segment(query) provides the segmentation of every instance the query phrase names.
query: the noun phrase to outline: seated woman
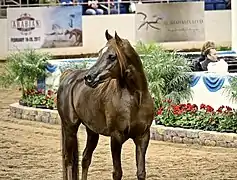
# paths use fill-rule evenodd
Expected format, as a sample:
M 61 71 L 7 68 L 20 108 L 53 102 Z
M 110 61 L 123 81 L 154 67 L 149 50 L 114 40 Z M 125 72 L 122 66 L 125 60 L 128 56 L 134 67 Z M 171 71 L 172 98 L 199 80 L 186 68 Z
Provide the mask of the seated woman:
M 216 48 L 210 47 L 208 48 L 204 51 L 205 60 L 201 61 L 200 64 L 201 67 L 203 71 L 207 71 L 208 69 L 208 67 L 209 63 L 216 62 L 218 61 L 217 54 L 216 50 L 214 49 Z
M 215 43 L 210 41 L 206 41 L 208 42 L 205 42 L 201 49 L 201 56 L 198 58 L 193 60 L 191 66 L 192 71 L 206 71 L 202 68 L 201 63 L 201 62 L 205 60 L 206 58 L 207 60 L 207 49 L 209 53 L 210 51 L 210 49 L 215 49 Z
M 214 45 L 209 43 L 209 45 L 202 48 L 202 51 L 201 56 L 196 63 L 194 67 L 197 68 L 194 70 L 199 71 L 217 72 L 228 72 L 228 64 L 223 60 L 218 61 L 217 52 L 214 46 L 212 46 Z M 205 45 L 207 45 L 206 43 Z

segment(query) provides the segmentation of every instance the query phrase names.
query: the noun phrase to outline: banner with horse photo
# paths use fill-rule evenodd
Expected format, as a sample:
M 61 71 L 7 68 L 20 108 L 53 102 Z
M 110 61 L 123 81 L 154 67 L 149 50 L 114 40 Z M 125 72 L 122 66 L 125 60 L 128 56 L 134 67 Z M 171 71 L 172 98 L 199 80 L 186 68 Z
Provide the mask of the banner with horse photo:
M 136 26 L 136 40 L 141 41 L 145 43 L 156 42 L 167 42 L 190 41 L 205 41 L 205 25 L 204 2 L 202 1 L 200 2 L 184 2 L 162 3 L 154 3 L 136 4 L 136 16 L 135 20 Z
M 82 38 L 82 6 L 59 6 L 55 7 L 39 7 L 17 8 L 7 8 L 8 34 L 8 49 L 11 50 L 34 48 L 34 49 L 45 48 L 61 48 L 66 47 L 81 46 L 83 45 Z

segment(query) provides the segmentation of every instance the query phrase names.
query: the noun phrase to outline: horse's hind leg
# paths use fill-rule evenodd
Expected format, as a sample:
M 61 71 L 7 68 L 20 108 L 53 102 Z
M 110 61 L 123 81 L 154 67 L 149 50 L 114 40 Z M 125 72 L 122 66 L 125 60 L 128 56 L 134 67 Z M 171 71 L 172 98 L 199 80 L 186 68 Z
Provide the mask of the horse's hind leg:
M 95 149 L 98 143 L 99 138 L 99 134 L 95 133 L 89 129 L 87 128 L 86 127 L 87 135 L 87 142 L 86 147 L 83 153 L 82 164 L 82 180 L 87 180 L 88 170 L 91 163 L 92 156 L 93 152 Z
M 147 131 L 142 137 L 140 136 L 135 138 L 134 141 L 134 142 L 136 146 L 136 157 L 137 173 L 137 179 L 140 180 L 145 180 L 146 178 L 145 161 L 145 157 L 146 153 L 150 138 L 150 131 Z
M 78 126 L 80 125 L 72 125 L 68 124 L 64 123 L 66 124 L 62 124 L 62 149 L 63 167 L 63 180 L 78 180 L 78 147 L 77 136 Z

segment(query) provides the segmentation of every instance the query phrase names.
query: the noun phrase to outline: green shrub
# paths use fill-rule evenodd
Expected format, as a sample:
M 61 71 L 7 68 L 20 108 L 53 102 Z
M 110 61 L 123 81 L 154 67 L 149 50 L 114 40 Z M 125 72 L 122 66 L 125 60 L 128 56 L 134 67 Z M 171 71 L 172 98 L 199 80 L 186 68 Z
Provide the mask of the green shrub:
M 224 88 L 224 92 L 227 93 L 228 97 L 229 97 L 230 101 L 235 102 L 237 102 L 237 77 L 235 76 L 233 76 L 229 82 L 230 82 L 229 85 L 222 87 Z
M 186 59 L 182 56 L 178 55 L 174 52 L 170 52 L 166 51 L 160 46 L 156 44 L 144 44 L 140 42 L 136 46 L 137 52 L 141 55 L 143 64 L 148 81 L 149 85 L 149 89 L 155 101 L 155 107 L 157 108 L 162 105 L 162 99 L 169 98 L 174 102 L 179 103 L 184 100 L 189 100 L 192 96 L 191 89 L 190 85 L 191 77 L 188 72 L 191 72 L 191 70 Z
M 51 59 L 51 57 L 49 54 L 45 53 L 36 52 L 36 51 L 32 49 L 27 49 L 29 50 L 20 51 L 12 53 L 8 56 L 6 60 L 5 71 L 0 77 L 0 85 L 5 86 L 3 87 L 8 87 L 11 85 L 20 85 L 21 87 L 22 92 L 22 96 L 26 96 L 25 95 L 26 90 L 29 90 L 35 88 L 35 86 L 36 80 L 46 76 L 45 65 L 46 67 L 47 61 Z

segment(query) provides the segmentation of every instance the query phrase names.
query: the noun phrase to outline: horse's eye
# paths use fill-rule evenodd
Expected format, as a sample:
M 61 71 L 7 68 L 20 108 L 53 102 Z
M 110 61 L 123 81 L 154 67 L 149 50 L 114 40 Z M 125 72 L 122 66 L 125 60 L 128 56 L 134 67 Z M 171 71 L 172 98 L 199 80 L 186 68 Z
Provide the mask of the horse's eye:
M 116 60 L 116 55 L 114 55 L 110 54 L 109 56 L 109 60 L 113 61 Z

